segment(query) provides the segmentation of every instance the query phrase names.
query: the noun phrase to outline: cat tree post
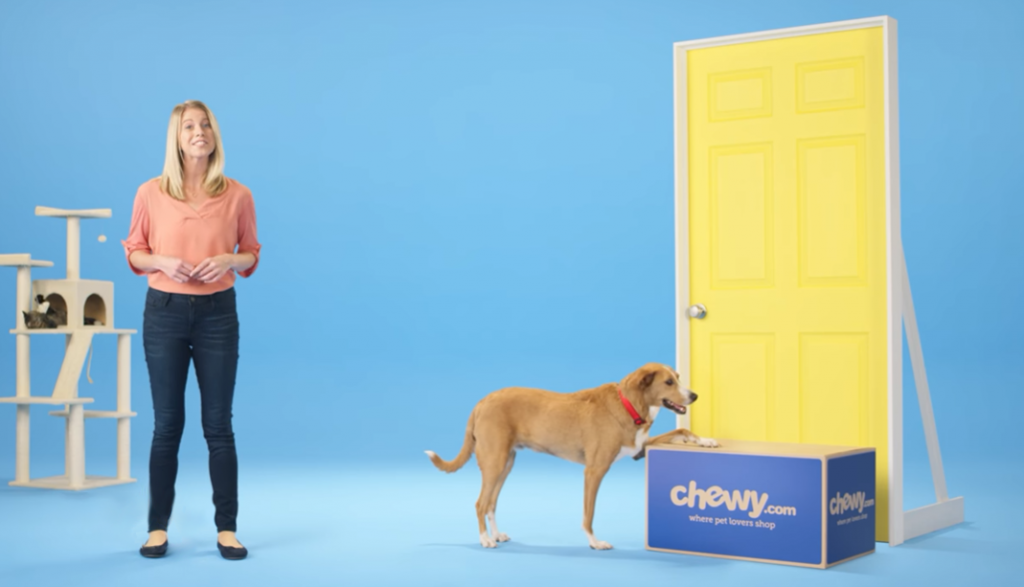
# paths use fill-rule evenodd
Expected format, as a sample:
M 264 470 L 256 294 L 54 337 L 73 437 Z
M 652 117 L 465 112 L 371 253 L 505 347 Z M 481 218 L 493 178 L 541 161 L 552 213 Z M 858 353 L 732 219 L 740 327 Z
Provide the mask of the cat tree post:
M 80 278 L 80 217 L 68 215 L 67 218 L 67 239 L 66 248 L 67 252 L 66 275 L 66 279 L 71 280 L 76 280 Z M 49 215 L 47 214 L 40 214 L 40 207 L 37 207 L 37 215 Z
M 69 409 L 67 435 L 68 457 L 67 466 L 68 488 L 74 490 L 83 489 L 85 481 L 84 420 L 84 408 L 82 404 L 70 404 Z
M 130 400 L 131 362 L 131 338 L 129 334 L 118 334 L 117 351 L 117 411 L 120 416 L 117 423 L 117 479 L 124 481 L 130 480 L 130 419 L 131 411 Z
M 24 333 L 19 333 L 16 337 L 15 395 L 9 403 L 16 404 L 16 442 L 15 465 L 15 482 L 27 482 L 30 477 L 30 406 L 31 402 L 30 369 L 30 337 Z M 0 266 L 16 267 L 16 324 L 23 332 L 25 328 L 23 312 L 31 311 L 31 294 L 32 290 L 31 271 L 32 267 L 51 267 L 54 263 L 47 261 L 33 260 L 29 254 L 0 254 Z
M 65 419 L 65 470 L 64 474 L 70 478 L 71 474 L 72 466 L 71 462 L 73 454 L 71 443 L 72 432 L 71 425 L 71 417 Z M 65 335 L 65 357 L 71 342 L 71 335 Z M 74 386 L 74 397 L 78 397 L 77 381 Z M 65 405 L 64 408 L 70 415 L 70 405 Z
M 72 406 L 69 404 L 64 406 L 69 415 L 65 420 L 65 474 L 70 480 L 72 477 L 72 473 L 75 468 L 73 461 L 78 453 L 77 448 L 73 445 L 73 441 L 76 437 L 76 432 L 73 427 Z M 69 385 L 71 391 L 69 397 L 78 397 L 78 379 Z M 65 357 L 71 347 L 72 339 L 72 335 L 68 333 L 65 337 Z M 84 435 L 82 441 L 84 444 Z
M 26 482 L 30 479 L 30 404 L 18 404 L 16 408 L 16 464 L 15 481 Z M 16 338 L 16 398 L 26 398 L 30 396 L 30 335 L 20 333 Z M 17 280 L 16 299 L 17 315 L 15 324 L 25 328 L 23 313 L 31 310 L 31 265 L 17 266 Z

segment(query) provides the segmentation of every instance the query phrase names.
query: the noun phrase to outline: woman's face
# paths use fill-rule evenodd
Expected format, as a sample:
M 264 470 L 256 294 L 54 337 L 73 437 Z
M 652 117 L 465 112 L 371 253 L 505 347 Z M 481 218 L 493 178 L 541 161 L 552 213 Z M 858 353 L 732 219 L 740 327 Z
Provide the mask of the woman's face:
M 180 148 L 185 157 L 199 159 L 207 157 L 214 151 L 215 140 L 209 119 L 203 110 L 196 108 L 189 108 L 182 115 L 179 137 Z

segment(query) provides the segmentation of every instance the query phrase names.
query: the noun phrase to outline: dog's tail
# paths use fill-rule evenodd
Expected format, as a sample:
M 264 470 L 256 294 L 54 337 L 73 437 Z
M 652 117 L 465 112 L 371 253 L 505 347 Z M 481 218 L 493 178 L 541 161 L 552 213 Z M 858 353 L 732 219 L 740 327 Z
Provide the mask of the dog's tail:
M 428 456 L 435 467 L 444 472 L 449 473 L 457 471 L 468 461 L 474 450 L 475 446 L 475 439 L 474 435 L 475 423 L 475 415 L 476 409 L 471 414 L 468 421 L 464 439 L 464 443 L 459 453 L 453 461 L 445 461 L 432 451 L 425 451 Z

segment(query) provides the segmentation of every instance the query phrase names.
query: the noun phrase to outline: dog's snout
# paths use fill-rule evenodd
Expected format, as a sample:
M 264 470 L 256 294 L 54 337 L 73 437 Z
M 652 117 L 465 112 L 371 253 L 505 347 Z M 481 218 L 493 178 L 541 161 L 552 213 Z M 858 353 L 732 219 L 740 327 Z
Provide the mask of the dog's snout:
M 689 398 L 691 402 L 693 402 L 697 400 L 698 396 L 697 394 L 691 391 L 690 393 L 689 391 Z

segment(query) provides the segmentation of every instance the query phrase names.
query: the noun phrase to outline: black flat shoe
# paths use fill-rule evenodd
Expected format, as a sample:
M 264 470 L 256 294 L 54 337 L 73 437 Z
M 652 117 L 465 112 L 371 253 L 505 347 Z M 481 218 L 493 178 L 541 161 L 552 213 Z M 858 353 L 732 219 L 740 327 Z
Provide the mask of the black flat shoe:
M 237 547 L 233 547 L 222 545 L 218 540 L 217 546 L 223 558 L 230 560 L 241 560 L 247 558 L 247 549 L 244 547 L 239 548 Z
M 168 541 L 165 541 L 163 544 L 154 546 L 142 546 L 140 549 L 140 553 L 143 557 L 152 558 L 158 558 L 163 556 L 166 554 L 168 547 Z

